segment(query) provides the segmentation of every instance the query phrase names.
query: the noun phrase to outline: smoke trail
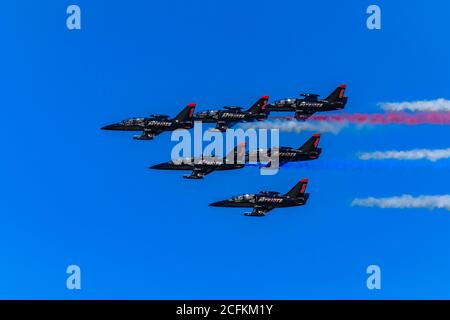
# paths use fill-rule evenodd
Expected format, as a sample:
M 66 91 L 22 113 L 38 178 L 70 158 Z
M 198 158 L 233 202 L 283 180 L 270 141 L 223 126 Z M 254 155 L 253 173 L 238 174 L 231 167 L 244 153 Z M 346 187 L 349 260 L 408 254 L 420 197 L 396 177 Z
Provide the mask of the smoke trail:
M 364 114 L 360 113 L 350 114 L 335 114 L 313 115 L 305 122 L 312 121 L 326 121 L 331 123 L 340 122 L 347 124 L 370 125 L 392 124 L 407 125 L 420 125 L 424 124 L 435 125 L 450 125 L 450 112 L 420 112 L 416 113 L 396 112 L 390 112 L 386 113 L 380 113 Z M 291 121 L 294 123 L 304 123 L 301 121 L 297 121 L 292 117 L 285 117 L 275 116 L 269 118 L 272 120 L 278 120 Z
M 343 122 L 357 124 L 389 124 L 412 125 L 430 124 L 435 125 L 450 125 L 450 112 L 422 112 L 416 113 L 394 112 L 387 112 L 389 113 L 367 114 L 336 114 L 316 115 L 311 117 L 310 120 L 337 122 Z
M 422 112 L 416 113 L 394 112 L 386 113 L 364 114 L 343 114 L 345 113 L 335 114 L 314 115 L 305 121 L 300 121 L 291 116 L 274 116 L 265 121 L 254 123 L 244 123 L 240 125 L 243 129 L 253 128 L 258 129 L 280 129 L 280 131 L 291 132 L 313 131 L 313 132 L 338 134 L 343 129 L 353 125 L 356 129 L 360 129 L 366 126 L 395 124 L 402 125 L 450 125 L 450 112 Z
M 387 111 L 402 111 L 406 110 L 411 111 L 440 112 L 445 111 L 450 111 L 450 100 L 445 99 L 441 98 L 434 100 L 427 100 L 407 102 L 394 102 L 396 103 L 389 102 L 377 103 L 380 107 Z
M 278 129 L 285 132 L 295 132 L 297 133 L 305 131 L 311 131 L 319 133 L 330 133 L 337 134 L 348 125 L 345 121 L 338 122 L 322 121 L 302 121 L 292 120 L 270 119 L 272 120 L 258 122 L 254 123 L 244 123 L 240 125 L 244 129 L 254 128 L 255 129 Z
M 444 170 L 447 172 L 450 168 L 450 161 L 444 161 L 436 162 L 430 165 L 430 163 L 418 161 L 411 161 L 406 163 L 398 161 L 361 161 L 357 159 L 330 159 L 328 160 L 320 159 L 315 161 L 288 162 L 281 167 L 281 171 L 288 170 L 296 170 L 300 169 L 311 170 L 330 170 L 347 171 L 351 172 L 356 171 L 367 171 L 365 170 L 385 172 L 389 170 L 397 172 L 402 171 L 408 171 L 420 169 L 435 170 L 435 171 Z M 259 164 L 245 164 L 250 167 L 253 166 L 259 167 Z
M 392 197 L 384 198 L 377 198 L 371 197 L 363 199 L 357 198 L 352 201 L 352 206 L 374 207 L 385 208 L 396 208 L 400 209 L 409 208 L 424 208 L 432 210 L 435 209 L 445 209 L 450 210 L 450 195 L 437 195 L 435 196 L 423 195 L 416 197 L 409 195 L 403 195 L 401 196 Z
M 333 114 L 314 115 L 305 121 L 300 121 L 290 116 L 278 116 L 270 117 L 268 120 L 254 123 L 244 123 L 240 125 L 244 129 L 254 128 L 255 129 L 279 129 L 286 132 L 295 132 L 310 131 L 322 133 L 329 133 L 337 134 L 343 129 L 356 124 L 355 128 L 360 129 L 368 125 L 381 125 L 388 124 L 411 125 L 421 125 L 425 124 L 438 125 L 450 125 L 450 112 L 421 112 L 417 113 L 395 112 L 389 112 L 387 113 L 355 113 L 351 114 L 347 113 Z
M 406 151 L 386 151 L 366 152 L 357 154 L 360 160 L 384 160 L 388 159 L 401 160 L 420 160 L 425 159 L 434 162 L 442 159 L 446 159 L 450 158 L 450 148 L 446 149 L 437 149 L 433 150 L 425 149 L 418 149 Z

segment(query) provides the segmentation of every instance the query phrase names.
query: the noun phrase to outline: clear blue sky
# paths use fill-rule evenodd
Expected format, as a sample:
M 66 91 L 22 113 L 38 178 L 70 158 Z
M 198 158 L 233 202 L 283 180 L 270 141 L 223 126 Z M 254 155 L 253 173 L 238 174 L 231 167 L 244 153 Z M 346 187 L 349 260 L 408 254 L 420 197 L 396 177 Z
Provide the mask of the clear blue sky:
M 339 83 L 347 83 L 348 112 L 378 112 L 377 102 L 449 98 L 450 50 L 448 19 L 450 5 L 441 1 L 173 1 L 162 3 L 146 1 L 15 1 L 0 3 L 2 125 L 0 256 L 0 298 L 68 298 L 185 299 L 414 298 L 450 298 L 449 211 L 403 210 L 350 207 L 353 197 L 449 193 L 450 174 L 445 167 L 428 166 L 382 169 L 287 168 L 275 176 L 261 176 L 256 168 L 214 173 L 202 181 L 184 180 L 179 172 L 150 171 L 147 166 L 170 159 L 170 134 L 162 134 L 153 141 L 134 141 L 128 133 L 100 131 L 100 126 L 132 116 L 145 116 L 152 113 L 176 114 L 183 105 L 196 100 L 199 109 L 229 105 L 249 105 L 262 95 L 270 95 L 272 99 L 294 96 L 301 92 L 329 93 Z M 353 159 L 356 152 L 387 149 L 448 148 L 449 126 L 380 126 L 362 130 L 350 129 L 337 135 L 323 134 L 321 161 Z M 287 191 L 298 179 L 309 177 L 310 202 L 305 207 L 275 210 L 263 220 L 244 217 L 240 209 L 210 208 L 207 204 L 236 194 L 265 190 Z M 82 9 L 82 31 L 68 31 L 65 24 L 67 5 L 77 3 Z M 369 31 L 366 27 L 366 7 L 374 2 L 382 8 L 382 31 Z M 377 263 L 382 268 L 382 291 L 369 291 L 366 287 L 366 266 Z M 82 267 L 82 291 L 67 291 L 65 269 L 70 264 Z M 281 145 L 300 146 L 310 134 L 281 133 Z

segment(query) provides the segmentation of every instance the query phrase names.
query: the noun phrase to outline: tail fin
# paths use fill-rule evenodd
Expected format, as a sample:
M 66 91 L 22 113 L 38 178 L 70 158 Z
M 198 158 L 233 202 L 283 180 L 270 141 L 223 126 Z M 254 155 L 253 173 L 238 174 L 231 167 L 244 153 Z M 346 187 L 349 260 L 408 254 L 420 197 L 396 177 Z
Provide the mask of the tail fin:
M 301 179 L 287 194 L 286 192 L 286 196 L 293 197 L 298 197 L 304 195 L 305 193 L 308 182 L 308 179 Z
M 342 84 L 333 91 L 325 100 L 330 101 L 338 101 L 343 100 L 345 99 L 344 95 L 346 87 L 346 85 L 344 84 Z
M 192 117 L 195 109 L 196 103 L 192 103 L 188 105 L 173 119 L 176 120 L 179 122 L 182 122 L 192 120 Z
M 269 96 L 262 96 L 257 102 L 250 107 L 247 111 L 253 114 L 262 114 L 266 112 L 266 107 L 268 102 Z
M 304 143 L 298 150 L 307 151 L 311 151 L 317 149 L 320 139 L 320 134 L 314 134 L 311 138 Z
M 240 142 L 234 149 L 228 153 L 226 157 L 226 161 L 227 163 L 231 163 L 238 164 L 245 163 L 246 154 L 245 152 L 246 142 Z

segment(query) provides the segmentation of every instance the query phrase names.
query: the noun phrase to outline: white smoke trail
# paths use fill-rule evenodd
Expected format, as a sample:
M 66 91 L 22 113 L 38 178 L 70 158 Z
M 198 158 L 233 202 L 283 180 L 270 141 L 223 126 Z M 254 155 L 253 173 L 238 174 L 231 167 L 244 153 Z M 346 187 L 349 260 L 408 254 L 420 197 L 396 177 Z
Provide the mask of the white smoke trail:
M 278 129 L 283 132 L 295 132 L 297 133 L 305 131 L 310 131 L 320 133 L 330 133 L 337 134 L 344 128 L 349 124 L 347 122 L 313 121 L 281 120 L 270 120 L 253 123 L 244 123 L 240 126 L 244 129 L 254 128 L 255 129 Z
M 399 209 L 410 208 L 423 208 L 432 210 L 435 209 L 443 209 L 450 210 L 450 195 L 437 195 L 433 196 L 427 195 L 423 195 L 416 197 L 409 195 L 404 195 L 400 196 L 383 198 L 376 198 L 372 197 L 361 199 L 357 198 L 352 201 L 352 206 L 374 207 L 385 208 L 395 208 Z
M 450 158 L 450 148 L 446 149 L 436 149 L 432 150 L 428 149 L 417 149 L 406 151 L 385 151 L 367 152 L 359 153 L 357 157 L 361 160 L 384 160 L 388 159 L 401 160 L 421 160 L 425 159 L 434 162 L 442 159 L 446 159 Z
M 386 111 L 412 111 L 435 112 L 450 112 L 450 100 L 445 99 L 441 98 L 434 100 L 427 100 L 407 102 L 384 102 L 377 104 Z

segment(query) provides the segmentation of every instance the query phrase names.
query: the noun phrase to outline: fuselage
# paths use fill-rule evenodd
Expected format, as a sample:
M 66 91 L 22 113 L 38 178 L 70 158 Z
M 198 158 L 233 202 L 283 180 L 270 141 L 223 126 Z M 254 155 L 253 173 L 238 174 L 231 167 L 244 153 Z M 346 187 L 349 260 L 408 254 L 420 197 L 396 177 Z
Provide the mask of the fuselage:
M 219 201 L 211 204 L 211 206 L 222 207 L 243 207 L 247 208 L 256 207 L 267 207 L 274 208 L 291 207 L 300 206 L 305 204 L 309 197 L 308 193 L 302 195 L 298 197 L 291 197 L 283 195 L 275 194 L 270 194 L 261 193 L 257 194 L 247 194 L 239 195 L 223 201 Z
M 130 118 L 114 124 L 108 125 L 102 128 L 104 130 L 132 131 L 140 131 L 147 130 L 151 129 L 159 131 L 164 131 L 175 130 L 181 128 L 192 128 L 193 124 L 192 121 L 181 121 L 169 119 L 147 118 Z
M 270 111 L 284 111 L 288 112 L 293 111 L 315 111 L 313 112 L 330 111 L 339 110 L 344 108 L 347 101 L 345 97 L 342 101 L 331 101 L 323 100 L 311 101 L 307 99 L 285 99 L 276 101 L 272 104 L 267 106 Z
M 248 160 L 253 162 L 255 160 L 258 162 L 265 162 L 269 161 L 271 157 L 278 157 L 279 162 L 287 162 L 306 161 L 318 159 L 320 157 L 322 150 L 321 148 L 317 148 L 313 150 L 306 151 L 292 148 L 288 147 L 281 147 L 278 149 L 260 149 L 255 152 L 250 153 Z M 267 159 L 263 158 L 267 157 Z
M 239 169 L 245 167 L 245 163 L 227 163 L 225 158 L 219 158 L 215 159 L 213 158 L 205 159 L 201 159 L 193 157 L 193 158 L 181 160 L 182 161 L 171 161 L 164 163 L 152 166 L 152 169 L 182 170 L 205 169 L 211 170 L 211 169 L 219 171 L 224 170 L 228 170 Z
M 201 121 L 206 123 L 227 122 L 248 122 L 258 120 L 263 120 L 267 118 L 266 113 L 261 113 L 255 114 L 250 112 L 244 111 L 240 111 L 240 108 L 235 110 L 212 110 L 201 112 L 194 114 L 194 121 Z

